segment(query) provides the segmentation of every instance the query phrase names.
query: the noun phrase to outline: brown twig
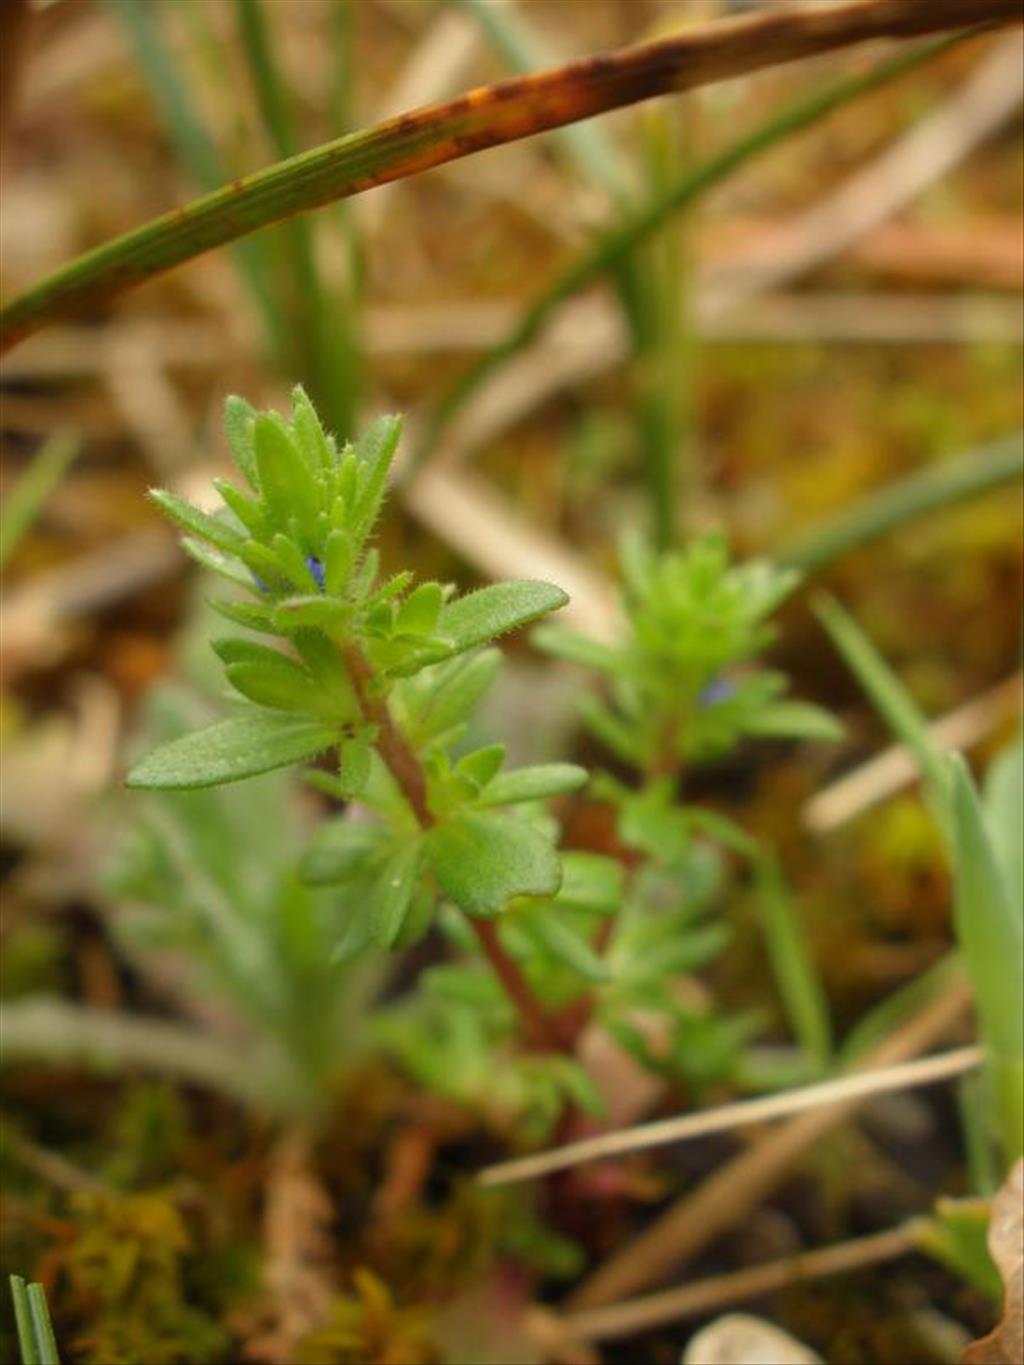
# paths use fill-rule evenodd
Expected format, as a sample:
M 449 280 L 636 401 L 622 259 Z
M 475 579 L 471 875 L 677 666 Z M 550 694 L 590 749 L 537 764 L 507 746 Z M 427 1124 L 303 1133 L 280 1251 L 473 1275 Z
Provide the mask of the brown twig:
M 607 53 L 470 92 L 453 101 L 414 112 L 303 153 L 218 190 L 78 259 L 13 301 L 0 314 L 0 349 L 6 350 L 53 319 L 101 302 L 185 261 L 293 215 L 491 148 L 664 94 L 681 91 L 878 38 L 900 38 L 1020 20 L 1020 0 L 849 0 L 833 4 L 773 6 L 766 12 L 694 27 L 671 39 Z
M 854 1112 L 862 1101 L 853 1098 L 837 1105 L 803 1114 L 787 1122 L 722 1166 L 691 1194 L 684 1196 L 638 1237 L 611 1257 L 569 1298 L 568 1306 L 574 1313 L 615 1301 L 657 1282 L 744 1217 L 784 1177 L 809 1147 Z M 894 1065 L 921 1054 L 948 1033 L 964 1014 L 971 999 L 968 985 L 962 979 L 861 1060 L 858 1070 Z
M 341 653 L 364 717 L 377 728 L 376 746 L 382 759 L 400 786 L 421 827 L 427 830 L 436 822 L 428 801 L 426 780 L 419 760 L 394 722 L 387 704 L 375 691 L 372 668 L 356 645 L 350 643 L 342 647 Z M 491 922 L 470 916 L 468 920 L 481 946 L 522 1020 L 526 1039 L 530 1046 L 545 1051 L 564 1051 L 556 1028 L 536 999 L 517 963 L 507 954 L 501 944 L 495 927 Z
M 918 1249 L 918 1224 L 914 1220 L 905 1225 L 831 1246 L 792 1255 L 655 1294 L 575 1315 L 561 1321 L 570 1335 L 591 1341 L 606 1340 L 642 1333 L 682 1318 L 699 1316 L 803 1282 L 853 1271 L 902 1256 Z

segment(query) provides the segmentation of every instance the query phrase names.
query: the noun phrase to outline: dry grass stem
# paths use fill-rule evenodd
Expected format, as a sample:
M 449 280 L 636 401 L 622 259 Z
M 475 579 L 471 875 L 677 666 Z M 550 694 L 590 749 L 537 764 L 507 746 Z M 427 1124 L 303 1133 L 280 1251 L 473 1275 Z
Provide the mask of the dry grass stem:
M 863 1099 L 854 1098 L 797 1115 L 720 1167 L 693 1192 L 682 1197 L 638 1237 L 614 1254 L 570 1296 L 567 1306 L 574 1312 L 616 1301 L 657 1282 L 746 1216 L 752 1208 L 783 1180 L 809 1148 L 856 1111 Z M 965 981 L 953 984 L 940 999 L 933 1001 L 884 1042 L 863 1057 L 860 1072 L 892 1066 L 915 1058 L 937 1043 L 962 1021 L 970 1002 L 970 991 Z
M 683 1318 L 701 1316 L 793 1285 L 853 1271 L 903 1256 L 917 1249 L 917 1226 L 910 1224 L 824 1248 L 794 1254 L 770 1262 L 688 1284 L 680 1287 L 563 1318 L 567 1333 L 591 1341 L 608 1340 L 640 1333 Z
M 905 746 L 897 743 L 819 792 L 803 808 L 803 823 L 811 831 L 820 835 L 834 830 L 918 780 L 921 773 L 917 762 Z M 1024 675 L 1019 673 L 928 726 L 933 744 L 943 750 L 965 750 L 989 736 L 1020 709 Z
M 751 249 L 746 263 L 734 260 L 706 273 L 704 284 L 710 295 L 704 303 L 710 313 L 727 312 L 754 295 L 792 281 L 835 257 L 902 210 L 926 188 L 955 167 L 986 138 L 996 132 L 1016 111 L 1024 94 L 1024 58 L 1020 35 L 1014 34 L 1000 41 L 977 67 L 959 91 L 818 204 L 798 216 L 782 230 L 762 239 Z
M 983 1049 L 973 1046 L 869 1072 L 860 1072 L 773 1095 L 735 1102 L 706 1111 L 649 1123 L 568 1144 L 551 1151 L 490 1166 L 480 1172 L 477 1179 L 484 1185 L 501 1185 L 526 1180 L 599 1159 L 617 1156 L 717 1133 L 873 1095 L 925 1085 L 966 1073 L 982 1064 Z

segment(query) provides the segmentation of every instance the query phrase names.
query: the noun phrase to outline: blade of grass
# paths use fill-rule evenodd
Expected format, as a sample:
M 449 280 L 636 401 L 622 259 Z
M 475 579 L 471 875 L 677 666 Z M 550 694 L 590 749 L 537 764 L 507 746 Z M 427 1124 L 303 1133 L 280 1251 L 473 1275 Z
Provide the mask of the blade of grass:
M 889 727 L 914 755 L 925 780 L 932 807 L 948 840 L 951 833 L 949 771 L 939 750 L 935 747 L 929 734 L 926 720 L 909 693 L 856 622 L 833 598 L 821 595 L 814 602 L 815 613 L 823 624 L 837 649 Z
M 987 1064 L 995 1121 L 1007 1169 L 1024 1153 L 1024 909 L 1014 901 L 999 864 L 973 779 L 962 757 L 953 754 L 946 759 L 952 793 L 954 844 L 955 925 L 975 986 L 975 1004 L 987 1053 Z
M 20 1354 L 22 1365 L 61 1365 L 43 1287 L 38 1282 L 27 1285 L 23 1277 L 12 1274 L 9 1278 Z
M 815 605 L 815 610 L 845 660 L 897 736 L 913 751 L 924 776 L 931 804 L 949 847 L 954 880 L 954 922 L 971 980 L 982 1036 L 985 1043 L 992 1109 L 991 1126 L 998 1135 L 1008 1166 L 1020 1155 L 1024 1144 L 1024 908 L 1015 898 L 1003 870 L 969 770 L 960 755 L 940 755 L 930 739 L 924 717 L 898 679 L 855 621 L 829 598 Z
M 166 43 L 159 27 L 161 8 L 144 0 L 101 0 L 110 15 L 121 26 L 129 38 L 162 121 L 189 176 L 201 190 L 209 191 L 231 179 L 211 136 L 199 119 L 185 83 L 180 77 L 176 59 Z M 279 363 L 286 361 L 288 350 L 286 331 L 274 294 L 271 256 L 267 239 L 240 240 L 231 248 L 239 273 L 262 317 L 270 348 Z
M 59 1360 L 56 1341 L 52 1327 L 44 1289 L 40 1283 L 33 1283 L 28 1286 L 28 1299 L 39 1356 L 40 1365 L 59 1365 Z
M 344 316 L 346 309 L 332 308 L 324 288 L 316 256 L 313 223 L 298 217 L 287 220 L 283 229 L 289 273 L 291 278 L 290 329 L 303 378 L 330 429 L 344 434 L 354 430 L 353 393 L 347 363 L 347 349 L 332 324 L 332 318 Z M 297 155 L 300 144 L 294 123 L 288 93 L 275 57 L 275 48 L 261 0 L 235 0 L 236 15 L 264 129 L 274 155 L 283 159 Z
M 760 854 L 753 866 L 764 937 L 773 972 L 793 1035 L 822 1074 L 830 1067 L 833 1055 L 833 1039 L 826 992 L 811 955 L 804 931 L 777 858 L 770 854 Z
M 670 218 L 747 163 L 860 96 L 870 92 L 914 69 L 960 41 L 963 35 L 931 41 L 879 65 L 865 73 L 845 78 L 794 102 L 746 136 L 684 174 L 655 201 L 643 206 L 603 235 L 571 263 L 524 312 L 505 338 L 487 351 L 443 394 L 425 425 L 412 460 L 413 466 L 427 457 L 458 412 L 494 372 L 536 338 L 566 299 L 617 268 L 618 263 L 635 251 L 639 244 L 661 228 Z
M 7 498 L 0 515 L 0 571 L 5 567 L 23 536 L 35 520 L 42 506 L 59 483 L 78 452 L 79 444 L 77 437 L 65 432 L 58 432 L 49 438 L 33 458 L 31 463 Z
M 15 1317 L 16 1328 L 22 1365 L 40 1365 L 40 1360 L 25 1279 L 12 1273 L 9 1279 Z
M 173 266 L 292 215 L 469 154 L 643 100 L 880 37 L 905 37 L 1016 20 L 1018 0 L 934 0 L 927 6 L 908 0 L 854 0 L 827 8 L 785 7 L 691 29 L 681 37 L 602 55 L 470 93 L 450 103 L 425 109 L 320 146 L 221 189 L 83 255 L 15 299 L 0 314 L 0 348 L 5 350 L 49 321 L 132 287 Z
M 929 512 L 954 505 L 1024 476 L 1024 433 L 1019 432 L 952 459 L 943 460 L 892 483 L 816 527 L 805 532 L 778 557 L 780 562 L 811 572 L 819 570 L 843 554 L 856 549 Z

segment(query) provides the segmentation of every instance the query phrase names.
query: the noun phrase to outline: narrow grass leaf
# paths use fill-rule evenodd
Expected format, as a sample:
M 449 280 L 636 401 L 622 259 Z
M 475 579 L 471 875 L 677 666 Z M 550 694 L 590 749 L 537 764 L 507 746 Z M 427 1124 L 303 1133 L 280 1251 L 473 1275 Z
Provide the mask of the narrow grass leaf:
M 831 1061 L 833 1047 L 827 997 L 820 975 L 815 966 L 798 913 L 776 858 L 771 855 L 759 854 L 754 870 L 765 941 L 776 981 L 794 1037 L 823 1072 Z
M 33 457 L 27 469 L 7 496 L 0 515 L 0 570 L 6 565 L 21 539 L 37 518 L 43 505 L 59 483 L 78 452 L 79 443 L 76 437 L 64 432 L 58 432 L 48 439 Z
M 821 596 L 815 602 L 814 609 L 836 647 L 877 709 L 895 734 L 913 753 L 925 779 L 937 816 L 948 831 L 949 820 L 949 773 L 928 732 L 927 721 L 906 689 L 855 620 L 832 598 Z
M 954 837 L 955 925 L 975 987 L 975 1003 L 988 1053 L 989 1070 L 1004 1152 L 1008 1165 L 1021 1156 L 1024 1149 L 1024 924 L 1019 906 L 1014 904 L 996 854 L 970 772 L 960 755 L 951 755 L 946 760 L 950 776 Z

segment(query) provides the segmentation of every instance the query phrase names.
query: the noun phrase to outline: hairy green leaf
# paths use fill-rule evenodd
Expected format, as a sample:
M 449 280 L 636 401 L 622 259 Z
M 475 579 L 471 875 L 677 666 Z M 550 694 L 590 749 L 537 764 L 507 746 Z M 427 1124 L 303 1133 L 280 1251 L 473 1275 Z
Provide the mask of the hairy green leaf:
M 587 770 L 570 763 L 553 763 L 523 768 L 498 775 L 486 785 L 478 800 L 480 806 L 496 806 L 545 799 L 565 792 L 577 790 L 586 784 L 589 776 Z
M 560 588 L 542 581 L 524 580 L 498 583 L 456 599 L 442 608 L 437 625 L 437 632 L 452 642 L 452 653 L 458 653 L 494 639 L 531 622 L 565 605 L 570 599 Z
M 531 824 L 494 815 L 465 810 L 436 826 L 427 836 L 428 857 L 441 890 L 468 914 L 487 917 L 500 913 L 511 898 L 524 895 L 553 895 L 558 890 L 561 875 L 558 855 L 549 840 Z
M 312 757 L 338 741 L 338 728 L 316 721 L 253 711 L 230 718 L 162 745 L 134 767 L 126 780 L 129 787 L 153 789 L 186 789 L 230 783 Z
M 172 520 L 192 535 L 209 542 L 226 553 L 237 555 L 245 543 L 244 537 L 225 523 L 212 515 L 202 511 L 183 499 L 165 490 L 153 489 L 148 496 Z

